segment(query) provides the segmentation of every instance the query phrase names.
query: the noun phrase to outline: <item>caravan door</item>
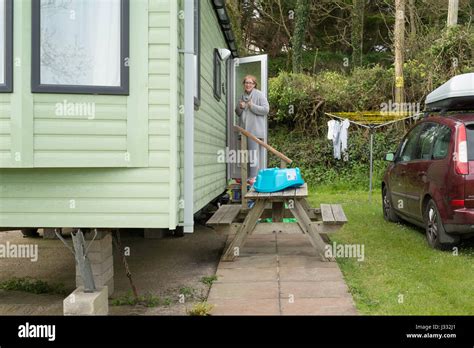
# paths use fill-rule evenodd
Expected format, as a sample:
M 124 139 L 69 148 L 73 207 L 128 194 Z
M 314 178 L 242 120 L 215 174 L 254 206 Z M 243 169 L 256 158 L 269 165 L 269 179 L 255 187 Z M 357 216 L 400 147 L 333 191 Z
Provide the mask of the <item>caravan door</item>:
M 230 93 L 228 93 L 228 123 L 227 145 L 229 149 L 235 151 L 240 150 L 240 135 L 238 131 L 234 130 L 234 125 L 240 125 L 240 119 L 235 112 L 235 107 L 243 92 L 243 87 L 242 83 L 243 79 L 246 75 L 253 75 L 257 78 L 258 84 L 258 88 L 268 98 L 268 55 L 257 55 L 255 56 L 237 58 L 229 60 L 228 73 L 230 77 L 228 80 L 229 84 L 228 89 Z M 240 178 L 240 163 L 228 163 L 227 174 L 228 172 L 228 179 L 233 178 Z M 265 116 L 265 127 L 264 141 L 268 143 L 268 120 Z M 265 149 L 264 154 L 264 168 L 267 168 L 267 152 Z

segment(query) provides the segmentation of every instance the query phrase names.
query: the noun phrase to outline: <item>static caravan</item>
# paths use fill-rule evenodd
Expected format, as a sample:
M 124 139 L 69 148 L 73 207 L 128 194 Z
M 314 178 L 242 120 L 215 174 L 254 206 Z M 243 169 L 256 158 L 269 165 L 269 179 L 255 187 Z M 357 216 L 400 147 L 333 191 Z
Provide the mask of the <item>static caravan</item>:
M 236 120 L 233 112 L 235 100 L 241 91 L 241 76 L 250 72 L 257 76 L 265 94 L 267 74 L 266 56 L 239 57 L 224 0 L 0 0 L 0 228 L 49 228 L 72 227 L 95 228 L 160 228 L 173 230 L 181 226 L 185 232 L 193 232 L 193 214 L 225 191 L 228 179 L 238 172 L 235 165 L 218 161 L 218 150 L 237 147 L 237 137 L 232 127 Z

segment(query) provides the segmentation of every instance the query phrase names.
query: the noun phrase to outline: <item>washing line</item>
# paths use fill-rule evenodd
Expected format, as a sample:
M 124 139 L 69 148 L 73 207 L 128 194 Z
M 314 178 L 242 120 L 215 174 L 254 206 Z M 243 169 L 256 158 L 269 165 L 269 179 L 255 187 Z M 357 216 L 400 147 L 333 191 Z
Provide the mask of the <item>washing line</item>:
M 369 147 L 370 151 L 370 156 L 369 187 L 369 201 L 370 203 L 372 198 L 373 178 L 373 142 L 374 134 L 377 129 L 397 122 L 404 121 L 410 119 L 417 119 L 421 117 L 424 113 L 419 113 L 406 117 L 379 124 L 365 124 L 345 118 L 338 116 L 325 112 L 328 117 L 335 118 L 341 120 L 347 120 L 354 125 L 369 129 L 370 137 Z

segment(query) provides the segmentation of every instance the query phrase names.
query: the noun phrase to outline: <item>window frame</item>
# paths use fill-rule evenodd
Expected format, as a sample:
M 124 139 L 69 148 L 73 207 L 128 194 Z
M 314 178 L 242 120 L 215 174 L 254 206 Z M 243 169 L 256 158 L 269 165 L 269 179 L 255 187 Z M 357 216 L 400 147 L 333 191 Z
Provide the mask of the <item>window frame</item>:
M 40 6 L 41 0 L 32 0 L 32 55 L 31 89 L 32 93 L 48 93 L 71 94 L 93 94 L 116 95 L 129 95 L 129 64 L 126 63 L 129 59 L 130 35 L 130 0 L 121 0 L 121 24 L 120 33 L 121 55 L 120 80 L 121 86 L 104 86 L 82 85 L 41 84 L 40 67 L 41 69 L 40 53 L 41 37 L 40 33 L 41 23 L 41 11 Z
M 196 81 L 195 81 L 197 88 L 196 92 L 194 96 L 194 102 L 195 110 L 198 110 L 201 104 L 201 11 L 200 0 L 194 0 L 194 55 L 197 61 L 196 64 L 196 73 L 195 77 Z
M 451 140 L 453 135 L 453 131 L 452 128 L 446 125 L 442 124 L 438 124 L 438 128 L 435 141 L 434 141 L 432 149 L 432 160 L 443 160 L 447 157 L 449 153 L 449 149 L 451 145 Z M 449 131 L 449 138 L 448 145 L 446 153 L 443 157 L 435 157 L 434 154 L 435 145 L 441 138 L 437 137 L 439 136 L 439 133 L 443 128 Z
M 422 141 L 421 135 L 430 127 L 434 127 L 435 129 L 434 128 L 435 135 L 438 131 L 440 125 L 438 123 L 432 122 L 426 122 L 421 130 L 421 131 L 418 137 L 417 144 L 417 148 L 416 146 L 414 156 L 416 157 L 411 160 L 414 161 L 429 161 L 433 160 L 433 150 L 436 139 L 433 139 L 433 141 L 430 146 L 430 150 L 428 154 L 430 157 L 429 159 L 423 158 L 422 157 L 422 145 L 421 141 Z
M 5 57 L 4 74 L 5 80 L 3 84 L 0 84 L 0 93 L 13 93 L 13 0 L 5 0 Z
M 416 136 L 416 140 L 413 141 L 417 142 L 415 146 L 418 146 L 419 137 L 423 129 L 425 123 L 421 123 L 412 128 L 405 137 L 404 137 L 399 149 L 397 152 L 395 163 L 396 162 L 404 163 L 408 162 L 413 161 L 413 159 L 407 160 L 403 160 L 402 158 L 402 154 L 403 156 L 406 147 L 409 140 L 409 137 L 413 135 Z M 418 134 L 413 133 L 418 131 Z M 412 149 L 413 153 L 414 149 Z
M 218 49 L 214 49 L 213 66 L 213 82 L 214 96 L 217 101 L 220 101 L 222 96 L 222 62 Z

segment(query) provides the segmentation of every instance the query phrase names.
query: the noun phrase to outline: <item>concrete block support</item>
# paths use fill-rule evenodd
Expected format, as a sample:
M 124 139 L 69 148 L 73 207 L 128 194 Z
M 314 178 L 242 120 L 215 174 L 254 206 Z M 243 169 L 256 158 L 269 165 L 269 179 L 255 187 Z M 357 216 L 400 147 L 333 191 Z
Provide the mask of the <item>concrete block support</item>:
M 43 231 L 43 238 L 46 239 L 58 239 L 54 231 L 56 230 L 53 228 L 44 228 Z
M 90 293 L 85 293 L 83 287 L 79 287 L 72 293 L 63 301 L 63 311 L 64 315 L 108 315 L 108 290 L 106 285 L 102 287 L 98 287 L 96 292 Z
M 144 238 L 147 239 L 162 239 L 170 235 L 171 235 L 170 230 L 166 229 L 154 228 L 145 228 L 144 231 Z
M 95 239 L 89 247 L 87 256 L 91 264 L 93 274 L 96 287 L 106 286 L 108 289 L 108 295 L 111 296 L 114 291 L 114 282 L 113 275 L 114 277 L 113 258 L 112 237 L 110 233 L 103 234 L 101 239 Z M 78 287 L 83 286 L 83 281 L 76 264 L 76 286 Z M 86 241 L 87 245 L 90 241 Z

